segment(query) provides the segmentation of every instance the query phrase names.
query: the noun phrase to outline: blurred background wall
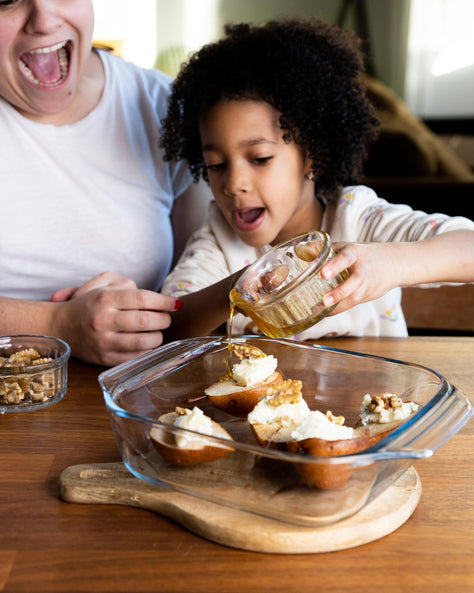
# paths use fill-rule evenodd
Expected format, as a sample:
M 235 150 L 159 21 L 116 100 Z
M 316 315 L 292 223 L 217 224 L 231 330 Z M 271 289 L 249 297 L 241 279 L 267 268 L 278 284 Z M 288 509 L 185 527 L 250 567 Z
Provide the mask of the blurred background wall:
M 279 16 L 311 16 L 355 31 L 363 41 L 366 53 L 367 86 L 381 122 L 379 137 L 372 147 L 361 180 L 390 201 L 406 203 L 423 210 L 465 215 L 474 219 L 474 59 L 474 0 L 134 0 L 93 0 L 96 14 L 95 39 L 110 46 L 126 59 L 148 68 L 154 67 L 175 76 L 183 60 L 192 52 L 221 36 L 225 23 L 246 21 L 258 24 Z
M 313 16 L 335 24 L 344 17 L 340 25 L 357 31 L 371 47 L 374 74 L 404 99 L 411 110 L 422 118 L 474 118 L 474 0 L 138 0 L 131 5 L 130 0 L 93 0 L 96 13 L 96 38 L 115 43 L 124 57 L 146 67 L 155 65 L 157 57 L 169 54 L 176 60 L 221 35 L 225 22 L 251 21 L 257 24 L 281 15 Z

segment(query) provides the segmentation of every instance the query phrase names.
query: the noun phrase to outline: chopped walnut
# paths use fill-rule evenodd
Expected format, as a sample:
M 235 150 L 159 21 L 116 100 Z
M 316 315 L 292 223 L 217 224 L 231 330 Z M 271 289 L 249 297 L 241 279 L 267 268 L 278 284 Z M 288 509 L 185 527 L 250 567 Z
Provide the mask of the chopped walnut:
M 25 395 L 17 381 L 10 380 L 6 380 L 2 383 L 0 383 L 0 402 L 10 404 L 18 404 L 24 399 Z
M 179 416 L 183 416 L 192 414 L 192 412 L 190 409 L 181 407 L 176 407 L 175 409 L 175 413 Z
M 40 358 L 40 354 L 33 348 L 24 349 L 14 353 L 9 356 L 6 362 L 4 362 L 4 366 L 12 367 L 13 366 L 27 366 L 31 364 L 33 360 Z
M 345 417 L 343 416 L 335 416 L 329 409 L 326 413 L 326 417 L 332 422 L 337 425 L 342 426 L 344 425 L 345 421 Z
M 245 344 L 238 344 L 232 343 L 231 346 L 232 352 L 241 360 L 244 358 L 260 358 L 266 356 L 259 348 Z
M 55 387 L 54 374 L 52 372 L 36 375 L 31 381 L 29 387 L 28 394 L 32 401 L 45 401 L 54 395 L 55 391 Z
M 401 407 L 403 402 L 397 395 L 388 393 L 384 393 L 380 395 L 373 396 L 369 405 L 368 406 L 369 410 L 373 412 L 378 414 L 384 409 L 388 409 Z
M 44 373 L 39 372 L 35 375 L 30 375 L 23 373 L 16 374 L 12 377 L 0 378 L 0 403 L 7 404 L 15 404 L 31 402 L 43 402 L 54 396 L 56 389 L 55 375 L 53 371 L 42 372 Z M 0 367 L 5 368 L 15 368 L 23 370 L 24 367 L 41 365 L 52 361 L 53 359 L 49 357 L 42 357 L 34 348 L 29 348 L 18 351 L 12 354 L 8 357 L 0 357 Z
M 267 386 L 266 391 L 266 395 L 268 398 L 267 403 L 273 406 L 277 407 L 285 403 L 289 403 L 291 404 L 296 403 L 302 399 L 301 388 L 302 390 L 302 382 L 299 380 L 288 379 Z
M 41 357 L 31 361 L 31 365 L 34 366 L 40 365 L 41 364 L 45 364 L 52 361 L 53 359 L 50 357 Z

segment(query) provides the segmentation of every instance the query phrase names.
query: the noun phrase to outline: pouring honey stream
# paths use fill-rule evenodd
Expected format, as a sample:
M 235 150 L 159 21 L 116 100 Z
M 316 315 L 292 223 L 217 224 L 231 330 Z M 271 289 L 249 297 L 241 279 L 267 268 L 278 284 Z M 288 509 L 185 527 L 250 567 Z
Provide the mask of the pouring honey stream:
M 235 309 L 235 305 L 232 301 L 232 290 L 230 296 L 230 302 L 231 300 L 230 307 L 229 323 L 228 332 L 228 350 L 227 355 L 225 375 L 222 380 L 232 379 L 233 374 L 232 373 L 232 323 L 234 315 Z
M 238 302 L 233 300 L 233 294 L 235 289 L 233 289 L 229 295 L 230 303 L 229 327 L 228 332 L 228 347 L 225 376 L 220 380 L 232 379 L 233 375 L 232 370 L 232 355 L 233 351 L 232 342 L 232 323 L 235 312 L 236 307 Z M 251 351 L 253 356 L 255 357 L 255 355 L 263 357 L 266 355 L 256 347 L 248 346 L 247 345 L 246 350 Z M 241 354 L 238 356 L 242 356 Z
M 334 256 L 329 235 L 323 231 L 316 230 L 299 235 L 269 250 L 259 259 L 248 267 L 234 285 L 229 294 L 230 308 L 228 339 L 228 350 L 225 379 L 232 378 L 232 323 L 237 309 L 250 318 L 261 332 L 271 338 L 285 338 L 304 331 L 318 322 L 334 309 L 336 304 L 328 307 L 323 304 L 323 297 L 328 291 L 342 283 L 350 274 L 345 270 L 332 279 L 323 279 L 320 273 L 322 266 Z

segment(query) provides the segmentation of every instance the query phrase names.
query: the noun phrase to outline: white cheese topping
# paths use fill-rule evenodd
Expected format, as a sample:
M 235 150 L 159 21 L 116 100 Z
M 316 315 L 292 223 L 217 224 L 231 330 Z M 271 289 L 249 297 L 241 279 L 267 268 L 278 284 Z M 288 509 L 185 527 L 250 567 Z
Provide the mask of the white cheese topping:
M 278 362 L 276 358 L 272 355 L 271 355 L 252 358 L 244 358 L 233 366 L 232 371 L 233 380 L 240 385 L 250 387 L 261 383 L 267 379 L 276 370 Z
M 420 405 L 411 401 L 407 402 L 403 402 L 396 396 L 392 394 L 384 394 L 380 397 L 387 401 L 392 397 L 398 401 L 397 406 L 384 406 L 386 407 L 379 406 L 374 410 L 370 405 L 373 399 L 370 394 L 366 394 L 363 399 L 360 413 L 361 421 L 364 426 L 375 423 L 384 424 L 406 419 L 419 409 Z
M 194 406 L 193 410 L 186 414 L 182 415 L 178 415 L 173 424 L 178 427 L 209 435 L 213 435 L 214 431 L 213 425 L 211 419 L 205 415 L 200 408 Z M 180 433 L 175 435 L 176 443 L 177 447 L 190 448 L 199 448 L 203 446 L 202 438 L 197 435 Z
M 305 415 L 309 412 L 309 408 L 305 400 L 302 397 L 298 402 L 294 403 L 285 402 L 278 406 L 269 404 L 268 401 L 272 397 L 268 396 L 259 401 L 259 402 L 248 416 L 248 422 L 253 425 L 266 425 L 271 426 L 273 435 L 272 440 L 276 442 L 284 442 L 289 439 L 291 432 Z
M 309 410 L 308 406 L 305 400 L 301 398 L 298 402 L 294 403 L 285 402 L 278 406 L 272 405 L 267 402 L 272 396 L 266 396 L 265 398 L 261 399 L 252 411 L 248 416 L 248 420 L 250 424 L 265 424 L 272 423 L 283 418 L 287 422 L 291 422 L 296 425 Z
M 337 424 L 331 421 L 326 415 L 319 411 L 311 411 L 303 417 L 299 423 L 291 433 L 291 440 L 300 441 L 309 438 L 320 438 L 326 440 L 336 440 L 353 438 L 354 434 L 353 428 Z

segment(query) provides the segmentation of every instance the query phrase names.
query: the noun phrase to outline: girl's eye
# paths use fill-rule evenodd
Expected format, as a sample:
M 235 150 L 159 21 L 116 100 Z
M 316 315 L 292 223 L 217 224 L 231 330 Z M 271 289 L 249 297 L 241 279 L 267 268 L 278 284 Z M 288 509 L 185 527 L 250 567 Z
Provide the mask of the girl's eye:
M 17 3 L 18 0 L 1 0 L 0 3 L 0 9 L 9 7 Z
M 268 156 L 266 157 L 260 157 L 252 159 L 254 163 L 258 164 L 259 165 L 263 165 L 273 159 L 273 156 Z
M 214 164 L 210 164 L 206 165 L 206 169 L 209 171 L 217 171 L 223 169 L 225 165 L 224 163 L 216 163 Z

